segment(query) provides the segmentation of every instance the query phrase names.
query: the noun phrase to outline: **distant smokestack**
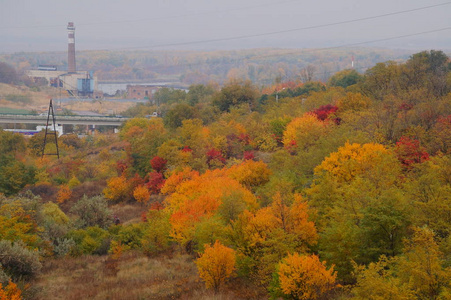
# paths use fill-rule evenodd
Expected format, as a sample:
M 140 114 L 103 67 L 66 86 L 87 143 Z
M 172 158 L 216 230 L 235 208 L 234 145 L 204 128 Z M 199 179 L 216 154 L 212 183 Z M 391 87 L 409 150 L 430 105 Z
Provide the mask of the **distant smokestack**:
M 73 22 L 69 22 L 67 27 L 68 33 L 68 73 L 74 73 L 76 72 L 75 51 L 75 27 Z

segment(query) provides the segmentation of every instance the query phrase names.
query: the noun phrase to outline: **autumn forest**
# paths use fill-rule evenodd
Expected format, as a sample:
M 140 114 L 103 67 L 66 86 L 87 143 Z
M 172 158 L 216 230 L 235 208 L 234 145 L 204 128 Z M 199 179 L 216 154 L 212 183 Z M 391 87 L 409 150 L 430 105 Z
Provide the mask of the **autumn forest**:
M 280 80 L 264 85 L 230 74 L 224 83 L 209 81 L 192 84 L 187 91 L 164 87 L 156 92 L 152 101 L 129 108 L 123 115 L 131 118 L 116 133 L 100 132 L 82 137 L 72 134 L 58 138 L 60 156 L 41 156 L 44 133 L 27 137 L 0 129 L 0 299 L 432 299 L 451 299 L 451 61 L 443 51 L 432 50 L 416 53 L 403 62 L 388 61 L 376 64 L 362 73 L 350 68 L 333 74 L 326 82 L 302 79 Z M 57 145 L 49 141 L 46 150 L 52 152 Z M 156 110 L 161 117 L 148 118 Z

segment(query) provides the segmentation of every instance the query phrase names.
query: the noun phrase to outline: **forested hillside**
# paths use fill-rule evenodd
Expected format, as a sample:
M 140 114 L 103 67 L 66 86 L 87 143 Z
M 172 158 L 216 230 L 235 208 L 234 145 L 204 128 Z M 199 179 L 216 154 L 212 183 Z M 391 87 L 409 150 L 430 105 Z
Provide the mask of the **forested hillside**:
M 157 106 L 142 104 L 125 112 L 130 117 L 117 135 L 96 134 L 82 138 L 69 134 L 58 139 L 61 157 L 41 156 L 42 134 L 27 138 L 0 129 L 0 299 L 207 299 L 357 299 L 451 299 L 451 60 L 441 51 L 430 50 L 414 54 L 403 63 L 388 61 L 375 64 L 364 73 L 348 69 L 334 74 L 327 82 L 294 80 L 264 86 L 236 75 L 224 83 L 192 84 L 187 93 L 171 89 L 161 89 L 155 95 Z M 144 118 L 156 110 L 162 117 Z M 56 145 L 48 143 L 49 153 Z

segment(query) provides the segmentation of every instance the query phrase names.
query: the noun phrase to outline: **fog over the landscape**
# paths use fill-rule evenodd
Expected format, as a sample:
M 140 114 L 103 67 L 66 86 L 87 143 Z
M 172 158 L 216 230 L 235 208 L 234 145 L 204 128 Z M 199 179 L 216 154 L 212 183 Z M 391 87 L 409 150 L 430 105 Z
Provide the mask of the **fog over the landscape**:
M 38 1 L 22 0 L 0 0 L 0 52 L 35 51 L 62 51 L 67 49 L 67 37 L 66 26 L 70 20 L 76 25 L 76 50 L 196 49 L 209 50 L 267 47 L 288 48 L 318 48 L 356 45 L 360 46 L 414 49 L 451 49 L 451 3 L 443 0 L 382 0 L 378 1 L 344 0 L 339 1 L 327 0 L 314 1 L 296 0 L 238 0 L 218 1 L 196 0 L 130 0 L 126 1 L 108 0 L 76 0 L 70 1 L 42 0 Z

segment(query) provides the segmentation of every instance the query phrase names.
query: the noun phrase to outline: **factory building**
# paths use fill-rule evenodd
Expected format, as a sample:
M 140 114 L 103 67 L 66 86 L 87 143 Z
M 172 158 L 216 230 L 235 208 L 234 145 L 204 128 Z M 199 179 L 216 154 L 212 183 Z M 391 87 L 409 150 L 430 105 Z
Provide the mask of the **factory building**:
M 153 95 L 159 88 L 158 86 L 150 85 L 127 85 L 126 90 L 128 98 L 133 99 L 137 99 L 141 100 L 142 99 L 152 99 Z
M 68 66 L 67 71 L 57 70 L 57 66 L 47 65 L 41 65 L 35 70 L 28 70 L 28 76 L 36 80 L 40 78 L 45 78 L 50 86 L 58 87 L 68 91 L 69 94 L 83 96 L 92 96 L 97 88 L 97 78 L 93 76 L 93 72 L 83 71 L 76 71 L 75 46 L 75 27 L 73 22 L 69 22 L 67 27 L 68 35 Z

